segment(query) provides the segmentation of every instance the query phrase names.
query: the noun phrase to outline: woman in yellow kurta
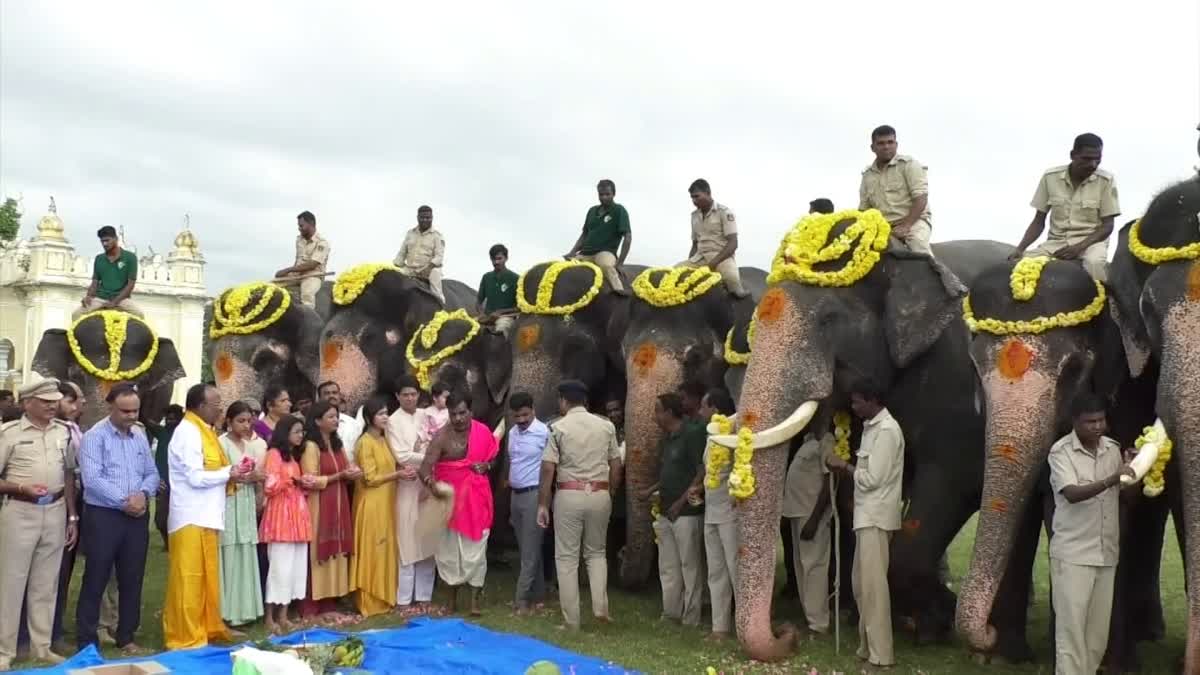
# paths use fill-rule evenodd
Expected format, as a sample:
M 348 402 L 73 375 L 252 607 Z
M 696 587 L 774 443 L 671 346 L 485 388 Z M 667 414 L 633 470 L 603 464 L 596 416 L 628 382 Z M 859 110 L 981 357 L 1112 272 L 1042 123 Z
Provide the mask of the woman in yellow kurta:
M 350 576 L 349 558 L 353 551 L 353 522 L 346 482 L 357 480 L 363 472 L 348 460 L 336 431 L 339 419 L 338 409 L 324 400 L 313 405 L 309 412 L 306 445 L 300 464 L 305 475 L 314 477 L 314 488 L 308 495 L 312 537 L 310 545 L 310 594 L 303 606 L 303 615 L 307 617 L 318 614 L 331 615 L 337 612 L 337 600 L 349 595 L 355 588 Z
M 354 555 L 351 560 L 351 584 L 357 587 L 357 606 L 361 614 L 368 617 L 390 611 L 396 600 L 398 576 L 398 553 L 395 524 L 396 481 L 412 471 L 409 466 L 397 471 L 395 459 L 386 439 L 386 431 L 389 418 L 386 398 L 377 395 L 363 406 L 363 417 L 368 423 L 367 432 L 361 435 L 356 446 L 355 457 L 363 473 L 354 495 Z

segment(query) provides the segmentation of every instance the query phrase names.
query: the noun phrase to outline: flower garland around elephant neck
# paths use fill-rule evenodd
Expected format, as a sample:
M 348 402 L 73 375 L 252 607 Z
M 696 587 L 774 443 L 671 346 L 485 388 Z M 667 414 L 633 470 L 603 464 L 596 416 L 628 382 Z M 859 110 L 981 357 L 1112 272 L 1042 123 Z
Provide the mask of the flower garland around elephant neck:
M 683 305 L 706 293 L 722 281 L 721 275 L 706 266 L 696 267 L 679 266 L 672 268 L 650 268 L 639 274 L 632 283 L 632 290 L 637 297 L 654 306 L 662 308 Z M 661 274 L 657 285 L 651 279 L 652 274 Z
M 410 365 L 415 369 L 417 378 L 422 388 L 428 390 L 431 384 L 429 374 L 439 363 L 463 350 L 480 331 L 480 324 L 463 309 L 459 309 L 452 312 L 441 310 L 435 313 L 432 319 L 414 332 L 406 348 L 406 357 Z M 445 347 L 424 359 L 416 358 L 415 349 L 418 339 L 425 350 L 432 349 L 437 343 L 442 329 L 448 321 L 462 321 L 468 324 L 468 331 L 461 340 Z
M 835 455 L 844 461 L 849 461 L 851 453 L 850 450 L 850 425 L 851 421 L 849 413 L 842 411 L 837 411 L 834 416 L 834 435 L 835 439 L 834 450 Z
M 1023 302 L 1032 299 L 1035 295 L 1043 268 L 1051 259 L 1047 256 L 1040 256 L 1036 257 L 1023 258 L 1017 262 L 1010 275 L 1010 286 L 1013 298 Z
M 213 303 L 213 316 L 210 328 L 210 340 L 233 334 L 244 335 L 256 333 L 274 324 L 285 314 L 291 303 L 290 293 L 278 285 L 261 282 L 238 285 L 228 290 Z M 272 301 L 276 297 L 280 298 L 278 306 L 270 315 L 263 316 Z M 245 310 L 255 292 L 260 292 L 259 301 L 249 311 Z
M 734 463 L 728 481 L 730 495 L 738 500 L 745 500 L 751 497 L 756 489 L 756 481 L 752 465 L 754 451 L 753 444 L 753 433 L 748 426 L 742 425 L 738 431 L 737 437 L 738 441 L 737 446 L 734 450 Z
M 145 373 L 152 366 L 158 351 L 158 338 L 154 331 L 144 320 L 122 311 L 114 310 L 101 310 L 84 315 L 74 322 L 67 331 L 68 344 L 75 359 L 86 372 L 99 379 L 110 381 L 132 380 Z M 109 357 L 108 367 L 103 369 L 96 366 L 82 351 L 76 333 L 83 322 L 95 318 L 102 319 L 104 326 L 104 335 Z M 128 326 L 130 320 L 143 325 L 148 332 L 151 340 L 149 350 L 144 360 L 135 367 L 125 370 L 120 370 L 121 353 L 127 340 Z
M 1165 490 L 1165 483 L 1164 476 L 1165 468 L 1171 457 L 1173 444 L 1169 437 L 1163 432 L 1158 431 L 1154 426 L 1144 428 L 1143 433 L 1136 439 L 1134 446 L 1139 450 L 1148 442 L 1158 443 L 1159 450 L 1156 460 L 1143 479 L 1143 494 L 1151 498 L 1159 496 Z
M 706 465 L 705 487 L 711 490 L 717 490 L 721 483 L 721 474 L 730 463 L 730 450 L 722 445 L 710 441 L 708 445 L 708 459 Z M 714 414 L 710 420 L 711 424 L 716 425 L 718 434 L 725 435 L 732 433 L 733 425 L 732 419 L 720 414 Z
M 736 326 L 730 328 L 726 336 L 724 344 L 724 359 L 728 366 L 738 366 L 747 365 L 750 359 L 751 353 L 749 349 L 753 339 L 756 327 L 757 313 L 756 309 L 747 328 L 747 340 L 748 351 L 744 352 L 739 352 L 734 349 L 733 344 L 733 337 Z
M 599 294 L 603 284 L 603 275 L 601 269 L 592 262 L 571 259 L 556 261 L 546 264 L 543 275 L 538 285 L 535 301 L 532 305 L 525 300 L 525 282 L 528 272 L 521 275 L 518 281 L 517 294 L 518 309 L 523 313 L 568 316 L 590 304 Z M 558 277 L 564 270 L 582 266 L 593 272 L 593 282 L 589 289 L 575 302 L 565 305 L 556 306 L 551 304 L 555 285 Z
M 891 226 L 878 210 L 870 209 L 865 211 L 847 210 L 832 214 L 810 214 L 801 219 L 783 238 L 766 281 L 771 284 L 789 280 L 807 285 L 831 287 L 844 287 L 852 285 L 867 275 L 879 261 L 882 251 L 886 250 L 891 232 Z M 852 249 L 853 253 L 844 267 L 835 271 L 819 271 L 812 268 L 815 264 L 837 261 Z M 837 224 L 847 220 L 855 221 L 832 241 L 828 241 L 831 232 Z
M 335 281 L 332 291 L 332 299 L 335 304 L 344 306 L 354 303 L 380 271 L 387 270 L 400 271 L 397 267 L 389 263 L 365 263 L 353 267 L 340 274 Z
M 1019 334 L 1039 334 L 1052 329 L 1072 327 L 1089 322 L 1102 312 L 1106 299 L 1106 294 L 1103 284 L 1095 282 L 1097 293 L 1092 302 L 1083 308 L 1070 312 L 1061 312 L 1052 316 L 1041 316 L 1025 321 L 1004 321 L 988 318 L 980 319 L 975 316 L 972 310 L 969 295 L 963 298 L 963 318 L 972 333 L 984 332 L 999 336 Z
M 1200 242 L 1194 242 L 1182 247 L 1160 247 L 1156 248 L 1148 246 L 1141 241 L 1140 236 L 1141 219 L 1138 219 L 1131 227 L 1128 238 L 1128 247 L 1131 253 L 1142 262 L 1151 265 L 1157 265 L 1167 262 L 1182 260 L 1194 260 L 1200 257 Z

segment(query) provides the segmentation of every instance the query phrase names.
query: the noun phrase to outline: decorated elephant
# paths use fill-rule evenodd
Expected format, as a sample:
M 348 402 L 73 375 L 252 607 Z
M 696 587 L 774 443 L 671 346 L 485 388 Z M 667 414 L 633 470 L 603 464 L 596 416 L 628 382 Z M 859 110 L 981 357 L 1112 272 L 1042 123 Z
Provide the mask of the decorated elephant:
M 845 410 L 851 383 L 867 377 L 885 388 L 888 407 L 899 422 L 906 438 L 905 491 L 911 501 L 902 528 L 893 541 L 889 576 L 895 610 L 915 617 L 919 636 L 938 636 L 950 632 L 955 598 L 937 579 L 937 561 L 957 532 L 978 506 L 983 472 L 983 418 L 975 404 L 976 377 L 968 355 L 968 333 L 961 319 L 961 297 L 977 272 L 1006 258 L 1013 248 L 994 242 L 951 242 L 934 245 L 935 260 L 889 243 L 890 227 L 877 211 L 806 216 L 782 241 L 767 280 L 769 285 L 757 307 L 751 349 L 738 406 L 739 424 L 751 430 L 751 462 L 735 466 L 755 488 L 736 511 L 742 550 L 738 557 L 736 622 L 739 638 L 751 658 L 777 660 L 790 652 L 791 640 L 773 635 L 770 616 L 772 588 L 761 580 L 773 578 L 788 442 L 807 425 L 820 402 Z M 736 449 L 738 435 L 713 437 L 718 442 Z M 1002 627 L 1023 637 L 1024 623 Z
M 512 355 L 508 340 L 501 334 L 493 332 L 483 326 L 464 309 L 450 311 L 438 310 L 429 321 L 419 326 L 409 339 L 405 349 L 405 358 L 409 369 L 418 379 L 422 387 L 427 390 L 435 383 L 441 383 L 453 390 L 470 391 L 473 402 L 473 417 L 493 427 L 498 423 L 502 415 L 512 371 Z
M 747 322 L 765 287 L 765 271 L 753 268 L 741 268 L 741 280 L 751 296 L 737 301 L 725 290 L 719 274 L 705 267 L 697 268 L 650 268 L 637 275 L 632 284 L 633 295 L 621 343 L 626 377 L 625 423 L 626 439 L 625 477 L 627 501 L 626 545 L 621 556 L 620 582 L 628 588 L 642 584 L 650 578 L 656 553 L 648 500 L 640 497 L 646 488 L 658 482 L 659 462 L 656 450 L 662 434 L 653 417 L 657 396 L 675 390 L 686 381 L 701 382 L 707 387 L 722 386 L 727 366 L 724 357 L 725 344 L 739 315 Z
M 294 400 L 301 396 L 313 396 L 319 375 L 318 349 L 323 320 L 317 312 L 300 304 L 283 286 L 258 282 L 231 287 L 223 292 L 213 301 L 207 335 L 210 360 L 216 385 L 225 404 L 248 398 L 259 400 L 268 385 L 278 384 L 286 388 Z
M 348 409 L 355 410 L 376 392 L 390 393 L 395 379 L 408 371 L 406 351 L 413 334 L 440 310 L 451 311 L 473 307 L 476 296 L 475 290 L 456 280 L 443 280 L 444 305 L 432 292 L 426 282 L 404 275 L 394 265 L 369 263 L 356 266 L 339 275 L 332 289 L 332 310 L 320 340 L 320 380 L 338 382 Z
M 115 382 L 134 382 L 138 387 L 144 416 L 149 419 L 161 419 L 171 401 L 174 382 L 186 375 L 172 340 L 157 336 L 152 328 L 142 319 L 118 310 L 102 310 L 84 315 L 66 329 L 50 329 L 45 331 L 33 357 L 32 370 L 44 376 L 74 382 L 80 386 L 87 401 L 79 421 L 82 428 L 86 429 L 109 414 L 104 400 Z

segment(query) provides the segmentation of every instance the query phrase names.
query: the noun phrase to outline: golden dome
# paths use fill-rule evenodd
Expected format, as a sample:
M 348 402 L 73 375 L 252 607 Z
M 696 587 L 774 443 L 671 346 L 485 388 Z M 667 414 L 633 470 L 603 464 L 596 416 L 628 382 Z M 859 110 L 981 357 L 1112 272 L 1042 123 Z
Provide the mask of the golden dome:
M 177 234 L 174 240 L 174 252 L 175 257 L 198 259 L 200 258 L 199 242 L 190 229 L 190 218 L 185 215 L 185 225 L 183 230 Z
M 65 230 L 62 220 L 57 216 L 56 205 L 53 197 L 51 197 L 47 214 L 41 218 L 36 227 L 37 233 L 36 239 L 41 240 L 45 240 L 66 241 Z

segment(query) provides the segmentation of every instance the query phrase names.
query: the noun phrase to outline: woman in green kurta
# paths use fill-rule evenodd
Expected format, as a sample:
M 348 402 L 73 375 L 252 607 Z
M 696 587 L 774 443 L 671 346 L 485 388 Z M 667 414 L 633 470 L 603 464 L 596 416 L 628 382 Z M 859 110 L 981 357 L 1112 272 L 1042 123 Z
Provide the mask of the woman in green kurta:
M 223 531 L 220 535 L 220 607 L 222 619 L 234 626 L 250 623 L 262 617 L 264 612 L 257 551 L 258 535 L 257 514 L 262 504 L 262 491 L 263 469 L 267 450 L 266 443 L 253 432 L 253 414 L 246 403 L 239 400 L 230 406 L 226 414 L 229 431 L 220 437 L 222 447 L 230 463 L 235 466 L 244 461 L 254 460 L 256 482 L 236 485 L 227 496 Z

